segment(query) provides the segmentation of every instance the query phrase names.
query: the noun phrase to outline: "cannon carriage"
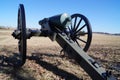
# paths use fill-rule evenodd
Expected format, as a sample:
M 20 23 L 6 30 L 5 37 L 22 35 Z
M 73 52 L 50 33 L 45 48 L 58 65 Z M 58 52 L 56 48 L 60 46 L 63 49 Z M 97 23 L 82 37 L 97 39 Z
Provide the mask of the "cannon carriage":
M 19 53 L 21 57 L 20 56 L 21 63 L 19 63 L 18 67 L 19 67 L 23 66 L 26 61 L 27 39 L 29 39 L 34 36 L 43 37 L 48 37 L 53 41 L 57 41 L 57 42 L 63 49 L 63 51 L 67 52 L 67 54 L 73 58 L 90 76 L 93 80 L 116 80 L 113 76 L 109 71 L 107 71 L 103 68 L 92 58 L 88 55 L 86 53 L 90 46 L 92 39 L 92 33 L 91 26 L 89 21 L 84 15 L 80 14 L 76 14 L 70 15 L 66 13 L 61 14 L 57 15 L 47 18 L 45 18 L 41 20 L 38 22 L 41 26 L 41 29 L 38 29 L 34 30 L 26 28 L 26 25 L 25 12 L 23 4 L 21 4 L 19 5 L 18 14 L 18 23 L 17 28 L 12 34 L 12 36 L 16 39 L 18 39 L 18 45 Z

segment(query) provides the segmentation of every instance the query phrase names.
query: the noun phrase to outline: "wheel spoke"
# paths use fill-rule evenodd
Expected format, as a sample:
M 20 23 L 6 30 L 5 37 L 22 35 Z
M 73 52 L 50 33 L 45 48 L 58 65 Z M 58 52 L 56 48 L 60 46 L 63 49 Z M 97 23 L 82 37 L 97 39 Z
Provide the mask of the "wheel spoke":
M 71 31 L 73 29 L 72 26 L 72 21 L 70 27 L 71 27 Z
M 85 24 L 79 29 L 81 30 L 87 25 Z
M 82 30 L 86 25 L 85 23 L 79 30 L 75 32 L 75 34 Z
M 83 36 L 89 33 L 86 32 L 83 32 L 83 33 L 79 31 L 76 35 L 81 36 Z
M 77 30 L 82 20 L 82 18 L 81 18 L 77 25 L 75 29 L 75 32 Z
M 76 39 L 75 41 L 79 47 L 81 47 L 78 41 Z
M 70 27 L 68 27 L 69 31 L 71 31 Z
M 87 42 L 77 37 L 77 39 L 83 42 L 83 43 L 87 43 Z
M 76 16 L 75 18 L 74 25 L 73 29 L 75 29 L 77 18 Z

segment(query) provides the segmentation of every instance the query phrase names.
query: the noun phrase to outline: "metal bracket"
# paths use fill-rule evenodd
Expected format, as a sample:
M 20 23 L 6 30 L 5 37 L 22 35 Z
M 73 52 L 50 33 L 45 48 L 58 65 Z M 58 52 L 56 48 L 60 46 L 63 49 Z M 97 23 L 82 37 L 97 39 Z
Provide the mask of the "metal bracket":
M 14 30 L 14 33 L 13 31 L 12 36 L 16 39 L 20 39 L 20 37 L 21 31 L 19 30 Z

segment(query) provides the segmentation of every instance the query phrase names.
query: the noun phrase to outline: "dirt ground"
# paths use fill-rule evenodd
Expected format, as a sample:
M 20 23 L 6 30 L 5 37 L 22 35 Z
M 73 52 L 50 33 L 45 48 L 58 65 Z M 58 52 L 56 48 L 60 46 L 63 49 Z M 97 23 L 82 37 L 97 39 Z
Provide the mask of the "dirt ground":
M 13 30 L 6 30 L 2 29 L 1 31 L 0 29 L 0 79 L 3 80 L 91 80 L 91 79 L 87 73 L 75 62 L 62 54 L 60 54 L 60 50 L 63 49 L 56 43 L 58 42 L 52 42 L 49 38 L 45 37 L 32 37 L 31 39 L 27 40 L 27 57 L 25 65 L 20 68 L 15 68 L 12 66 L 11 65 L 17 61 L 16 57 L 19 55 L 18 50 L 17 43 L 18 41 L 11 36 L 11 32 L 12 34 Z M 109 35 L 101 34 L 93 34 L 93 37 L 91 46 L 87 53 L 98 62 L 100 63 L 102 67 L 103 67 L 107 70 L 112 71 L 113 75 L 119 79 L 117 80 L 120 80 L 120 36 Z

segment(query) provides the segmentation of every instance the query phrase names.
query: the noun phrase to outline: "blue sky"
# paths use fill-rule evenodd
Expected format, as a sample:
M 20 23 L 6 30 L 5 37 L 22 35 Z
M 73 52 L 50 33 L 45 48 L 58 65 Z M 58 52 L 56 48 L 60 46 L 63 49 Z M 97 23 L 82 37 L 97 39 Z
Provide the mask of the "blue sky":
M 24 4 L 26 15 L 26 23 L 27 27 L 34 28 L 40 28 L 38 21 L 46 17 L 49 17 L 58 14 L 60 14 L 65 12 L 71 15 L 75 13 L 79 13 L 85 15 L 89 20 L 91 24 L 92 28 L 93 31 L 100 32 L 116 33 L 120 33 L 120 0 L 0 0 L 0 26 L 9 26 L 16 27 L 17 23 L 17 18 L 18 6 L 20 3 Z

